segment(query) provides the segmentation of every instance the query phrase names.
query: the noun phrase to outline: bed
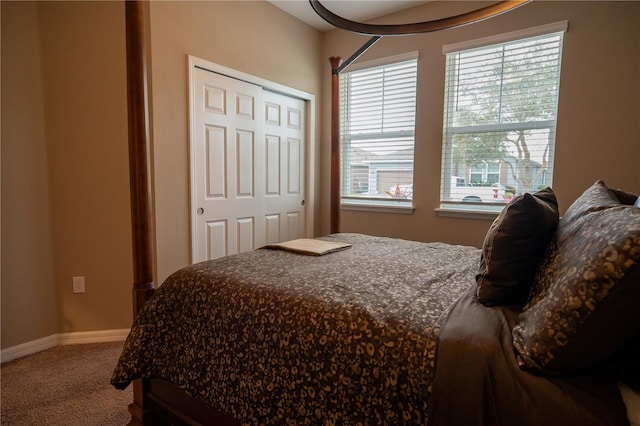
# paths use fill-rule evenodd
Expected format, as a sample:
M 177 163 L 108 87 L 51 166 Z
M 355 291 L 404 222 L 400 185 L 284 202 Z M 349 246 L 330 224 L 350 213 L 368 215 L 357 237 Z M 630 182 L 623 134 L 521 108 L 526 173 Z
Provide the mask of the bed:
M 640 313 L 636 306 L 640 296 L 640 211 L 637 194 L 613 190 L 598 180 L 559 219 L 555 195 L 550 188 L 515 198 L 491 225 L 482 248 L 343 233 L 326 236 L 318 240 L 347 246 L 319 256 L 268 247 L 186 267 L 170 276 L 138 314 L 111 382 L 120 389 L 137 379 L 160 379 L 242 424 L 374 424 L 489 425 L 500 424 L 627 425 L 635 409 L 622 398 L 619 387 L 640 389 L 639 362 Z M 174 416 L 182 422 L 210 424 L 210 413 L 191 419 L 197 409 Z M 167 396 L 157 396 L 152 404 L 165 404 Z
M 133 300 L 135 320 L 111 381 L 118 388 L 134 385 L 134 400 L 129 407 L 133 424 L 382 424 L 477 425 L 511 424 L 622 425 L 639 422 L 640 358 L 640 223 L 638 194 L 609 188 L 602 181 L 595 182 L 559 219 L 555 195 L 550 188 L 515 198 L 493 223 L 481 249 L 437 243 L 424 243 L 339 232 L 338 206 L 332 202 L 332 234 L 319 240 L 350 246 L 318 257 L 268 247 L 190 266 L 175 272 L 157 290 L 153 281 L 152 212 L 143 21 L 140 2 L 128 1 L 126 7 L 131 194 L 134 267 Z
M 171 276 L 159 289 L 139 316 L 127 343 L 128 347 L 143 347 L 142 351 L 125 351 L 116 376 L 125 383 L 131 378 L 162 377 L 210 403 L 216 403 L 224 412 L 249 424 L 313 424 L 344 421 L 348 424 L 379 424 L 384 419 L 397 424 L 405 420 L 413 424 L 424 424 L 440 320 L 446 310 L 473 279 L 478 250 L 474 248 L 420 243 L 354 234 L 336 234 L 323 239 L 352 244 L 348 249 L 322 256 L 307 256 L 283 250 L 262 249 L 188 267 Z M 204 366 L 193 372 L 191 367 L 195 362 Z

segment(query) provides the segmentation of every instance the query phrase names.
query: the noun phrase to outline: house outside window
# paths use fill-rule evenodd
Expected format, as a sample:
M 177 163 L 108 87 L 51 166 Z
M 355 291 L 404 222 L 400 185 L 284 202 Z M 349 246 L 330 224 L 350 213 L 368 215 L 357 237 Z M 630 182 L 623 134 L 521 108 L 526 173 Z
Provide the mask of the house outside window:
M 534 192 L 552 184 L 556 123 L 563 35 L 567 27 L 567 21 L 508 34 L 445 46 L 442 51 L 446 54 L 446 68 L 441 195 L 441 209 L 456 209 L 486 211 L 500 211 L 510 199 L 525 192 Z
M 340 98 L 341 188 L 341 207 L 373 206 L 413 208 L 413 182 L 417 69 L 417 52 L 352 66 L 354 70 L 340 74 Z
M 485 161 L 480 161 L 470 167 L 469 176 L 469 181 L 470 185 L 489 186 L 500 183 L 500 162 L 496 161 L 489 162 Z

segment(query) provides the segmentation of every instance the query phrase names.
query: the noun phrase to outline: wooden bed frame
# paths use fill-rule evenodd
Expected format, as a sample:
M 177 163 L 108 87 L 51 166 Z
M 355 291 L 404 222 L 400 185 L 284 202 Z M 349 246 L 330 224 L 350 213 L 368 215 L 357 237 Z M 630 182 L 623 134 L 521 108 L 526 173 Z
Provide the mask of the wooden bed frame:
M 125 0 L 129 159 L 133 258 L 133 306 L 134 318 L 154 292 L 155 286 L 153 276 L 153 208 L 150 145 L 146 39 L 147 31 L 144 21 L 143 0 Z M 330 228 L 332 234 L 340 231 L 339 149 L 339 74 L 384 35 L 408 35 L 443 30 L 477 22 L 511 10 L 532 0 L 502 1 L 493 5 L 460 15 L 442 19 L 417 23 L 393 25 L 371 25 L 348 20 L 334 14 L 322 6 L 318 0 L 309 0 L 312 7 L 324 20 L 339 28 L 358 33 L 372 35 L 371 39 L 344 63 L 340 57 L 331 57 L 332 78 L 331 129 L 331 163 Z M 239 421 L 231 418 L 202 401 L 187 395 L 169 382 L 160 379 L 140 380 L 133 381 L 134 400 L 129 406 L 132 425 L 152 424 L 156 425 L 175 424 L 240 425 Z

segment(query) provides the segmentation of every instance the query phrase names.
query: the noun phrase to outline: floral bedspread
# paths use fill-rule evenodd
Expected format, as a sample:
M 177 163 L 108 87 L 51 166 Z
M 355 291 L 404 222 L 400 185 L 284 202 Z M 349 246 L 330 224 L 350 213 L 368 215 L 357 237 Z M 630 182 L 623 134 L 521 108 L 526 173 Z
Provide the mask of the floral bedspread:
M 166 280 L 136 318 L 112 378 L 112 385 L 122 389 L 136 378 L 163 378 L 246 424 L 333 424 L 364 425 L 425 424 L 435 367 L 439 328 L 451 305 L 474 281 L 481 252 L 477 248 L 436 243 L 425 243 L 356 234 L 335 234 L 322 239 L 352 243 L 351 248 L 322 256 L 308 256 L 274 249 L 262 249 L 197 264 L 179 270 Z

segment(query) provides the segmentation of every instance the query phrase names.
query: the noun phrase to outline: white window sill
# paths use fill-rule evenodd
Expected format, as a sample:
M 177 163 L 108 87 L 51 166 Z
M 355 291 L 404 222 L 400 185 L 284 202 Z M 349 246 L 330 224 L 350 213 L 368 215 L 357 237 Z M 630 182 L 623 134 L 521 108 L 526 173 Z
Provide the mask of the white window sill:
M 353 202 L 346 203 L 342 202 L 340 206 L 341 210 L 359 211 L 363 211 L 385 213 L 408 214 L 413 214 L 415 207 L 410 204 L 391 203 L 387 204 L 361 202 L 357 203 Z
M 438 216 L 443 217 L 447 217 L 468 219 L 489 220 L 493 221 L 499 213 L 499 211 L 476 210 L 470 209 L 442 208 L 438 208 L 434 210 Z

